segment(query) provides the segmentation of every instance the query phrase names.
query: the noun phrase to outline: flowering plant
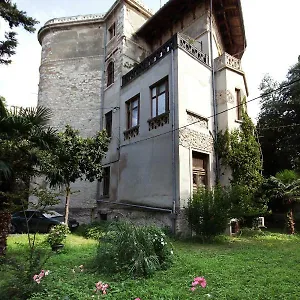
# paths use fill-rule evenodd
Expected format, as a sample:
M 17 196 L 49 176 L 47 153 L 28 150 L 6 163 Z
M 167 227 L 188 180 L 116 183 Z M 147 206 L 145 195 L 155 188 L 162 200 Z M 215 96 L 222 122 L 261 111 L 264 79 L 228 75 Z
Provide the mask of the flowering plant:
M 50 245 L 52 248 L 55 244 L 56 245 L 62 244 L 65 240 L 67 236 L 70 232 L 69 227 L 64 224 L 58 224 L 51 228 L 51 229 L 48 236 L 47 241 Z
M 107 291 L 106 291 L 109 286 L 109 285 L 104 283 L 100 281 L 95 284 L 96 287 L 95 292 L 97 293 L 98 291 L 102 292 L 103 295 L 106 295 L 107 293 Z
M 48 275 L 50 271 L 49 270 L 45 271 L 46 270 L 41 270 L 41 271 L 40 273 L 33 276 L 33 280 L 37 283 L 39 284 L 41 282 L 42 278 Z
M 191 291 L 195 291 L 197 286 L 198 285 L 202 287 L 203 288 L 205 288 L 207 284 L 205 278 L 203 277 L 195 277 L 192 283 Z

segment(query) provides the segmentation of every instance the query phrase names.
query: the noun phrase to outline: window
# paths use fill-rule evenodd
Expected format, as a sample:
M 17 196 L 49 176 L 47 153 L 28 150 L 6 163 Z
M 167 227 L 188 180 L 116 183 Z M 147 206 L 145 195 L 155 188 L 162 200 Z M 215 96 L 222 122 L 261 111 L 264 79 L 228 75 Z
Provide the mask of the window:
M 192 172 L 193 176 L 193 190 L 196 191 L 200 187 L 205 187 L 208 185 L 207 170 L 208 155 L 199 152 L 193 151 L 192 154 L 193 168 Z
M 138 95 L 126 102 L 127 110 L 127 129 L 129 129 L 135 126 L 139 125 L 139 108 L 140 96 Z
M 107 197 L 109 196 L 110 182 L 110 167 L 104 167 L 103 170 L 103 196 Z
M 105 127 L 108 137 L 111 137 L 112 133 L 112 111 L 109 111 L 109 112 L 105 114 Z
M 151 89 L 151 114 L 152 118 L 153 118 L 162 114 L 168 111 L 169 110 L 168 91 L 168 79 L 165 79 L 155 84 L 154 86 L 150 87 Z
M 116 27 L 114 22 L 109 28 L 108 31 L 108 36 L 109 34 L 108 39 L 109 40 L 111 40 L 116 34 Z
M 114 64 L 115 63 L 111 62 L 108 64 L 107 71 L 107 87 L 111 85 L 113 82 L 114 84 Z
M 235 89 L 236 95 L 236 106 L 237 120 L 242 120 L 242 113 L 243 107 L 241 99 L 241 93 L 240 89 Z

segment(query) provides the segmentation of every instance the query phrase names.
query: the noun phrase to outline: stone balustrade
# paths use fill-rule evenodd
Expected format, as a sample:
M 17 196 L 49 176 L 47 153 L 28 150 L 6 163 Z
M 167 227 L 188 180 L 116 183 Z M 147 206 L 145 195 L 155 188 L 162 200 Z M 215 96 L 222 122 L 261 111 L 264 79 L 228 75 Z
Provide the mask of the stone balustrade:
M 218 71 L 226 67 L 242 72 L 243 72 L 241 65 L 241 60 L 232 56 L 229 54 L 225 52 L 220 56 L 218 57 L 214 60 L 215 67 L 215 71 Z

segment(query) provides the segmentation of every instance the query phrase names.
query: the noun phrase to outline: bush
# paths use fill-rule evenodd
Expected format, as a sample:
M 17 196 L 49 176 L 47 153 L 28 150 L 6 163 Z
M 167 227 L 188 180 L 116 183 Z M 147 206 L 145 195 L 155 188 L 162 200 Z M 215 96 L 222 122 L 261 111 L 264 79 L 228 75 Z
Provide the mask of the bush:
M 84 224 L 79 226 L 76 231 L 76 234 L 84 237 L 88 239 L 92 239 L 99 240 L 107 231 L 111 223 L 108 221 L 102 221 L 98 222 L 94 222 L 89 224 Z
M 52 247 L 56 245 L 63 244 L 65 241 L 68 233 L 69 235 L 70 231 L 67 225 L 63 224 L 59 224 L 52 227 L 47 238 L 47 241 L 50 245 Z
M 159 228 L 152 226 L 138 226 L 127 223 L 116 223 L 110 226 L 109 230 L 100 241 L 97 252 L 96 264 L 101 272 L 110 273 L 127 273 L 133 276 L 151 276 L 156 270 L 166 269 L 172 263 L 173 251 L 170 242 L 167 241 L 165 235 Z
M 204 240 L 209 240 L 213 237 L 218 235 L 224 233 L 228 223 L 230 207 L 229 196 L 228 189 L 217 186 L 212 190 L 209 190 L 204 188 L 200 188 L 193 196 L 193 198 L 189 199 L 188 204 L 185 210 L 188 222 L 194 232 Z

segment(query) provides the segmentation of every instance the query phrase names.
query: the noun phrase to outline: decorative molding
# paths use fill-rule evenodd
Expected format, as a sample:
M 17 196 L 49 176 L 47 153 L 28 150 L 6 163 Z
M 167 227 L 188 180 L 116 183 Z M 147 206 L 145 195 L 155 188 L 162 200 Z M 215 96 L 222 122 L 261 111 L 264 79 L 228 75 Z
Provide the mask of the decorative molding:
M 165 124 L 169 124 L 169 111 L 160 115 L 148 120 L 149 127 L 149 131 L 157 128 L 160 127 L 164 126 Z
M 219 104 L 229 103 L 233 104 L 234 102 L 234 97 L 232 93 L 230 92 L 232 91 L 226 90 L 220 90 L 216 92 L 216 97 L 218 105 Z
M 58 18 L 54 18 L 48 21 L 44 24 L 44 26 L 53 24 L 57 24 L 73 22 L 78 22 L 83 21 L 94 20 L 103 19 L 105 15 L 106 14 L 89 14 L 87 15 L 79 15 L 75 16 Z
M 190 111 L 187 111 L 187 120 L 188 124 L 191 124 L 196 130 L 196 128 L 199 129 L 203 128 L 208 129 L 208 119 L 204 117 L 198 115 Z
M 139 133 L 139 125 L 138 125 L 136 126 L 135 126 L 127 130 L 126 130 L 123 132 L 124 136 L 124 140 L 127 140 L 137 136 Z
M 207 152 L 208 153 L 212 153 L 213 151 L 214 144 L 213 143 L 213 138 L 208 134 L 201 133 L 190 129 L 188 128 L 184 128 L 179 130 L 179 145 L 180 145 L 186 148 L 192 148 Z
M 209 67 L 209 59 L 208 55 L 204 53 L 193 44 L 193 40 L 185 37 L 178 33 L 169 40 L 163 45 L 146 58 L 139 64 L 123 76 L 122 77 L 122 87 L 123 87 L 133 80 L 138 77 L 144 72 L 150 68 L 155 64 L 162 59 L 167 55 L 173 50 L 179 48 L 186 52 L 194 58 Z

